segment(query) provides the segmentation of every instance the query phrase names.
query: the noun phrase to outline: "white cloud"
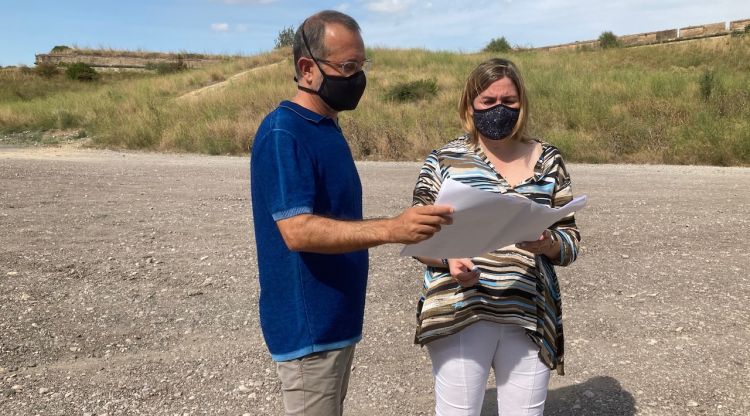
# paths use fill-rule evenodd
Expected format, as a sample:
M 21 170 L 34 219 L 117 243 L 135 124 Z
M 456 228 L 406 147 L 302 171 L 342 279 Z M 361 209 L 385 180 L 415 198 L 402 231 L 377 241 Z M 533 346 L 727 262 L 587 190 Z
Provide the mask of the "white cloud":
M 229 24 L 225 23 L 212 23 L 211 26 L 211 30 L 217 32 L 225 32 L 229 31 Z
M 400 13 L 406 11 L 414 2 L 414 0 L 378 0 L 376 1 L 371 1 L 366 4 L 367 9 L 375 12 L 387 14 L 391 14 Z
M 345 12 L 349 9 L 351 5 L 348 3 L 343 3 L 336 7 L 336 10 L 341 12 Z

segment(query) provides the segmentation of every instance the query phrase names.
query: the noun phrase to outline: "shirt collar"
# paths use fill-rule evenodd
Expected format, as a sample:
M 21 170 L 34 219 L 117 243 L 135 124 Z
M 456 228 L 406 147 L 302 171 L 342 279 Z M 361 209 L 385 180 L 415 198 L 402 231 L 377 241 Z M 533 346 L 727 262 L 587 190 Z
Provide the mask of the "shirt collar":
M 328 118 L 308 109 L 296 103 L 287 100 L 280 102 L 279 107 L 285 108 L 294 112 L 301 117 L 305 119 L 314 123 L 318 124 L 325 119 Z

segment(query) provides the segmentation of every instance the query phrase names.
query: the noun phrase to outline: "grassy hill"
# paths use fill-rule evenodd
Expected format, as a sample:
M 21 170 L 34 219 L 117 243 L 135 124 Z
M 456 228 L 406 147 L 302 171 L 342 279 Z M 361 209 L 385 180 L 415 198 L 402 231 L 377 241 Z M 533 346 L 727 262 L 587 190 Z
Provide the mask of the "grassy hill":
M 750 36 L 634 48 L 561 52 L 528 51 L 505 54 L 520 66 L 531 95 L 532 133 L 557 145 L 570 161 L 601 163 L 641 163 L 750 165 Z M 93 84 L 66 80 L 61 74 L 48 80 L 23 71 L 0 70 L 0 133 L 62 129 L 84 130 L 94 146 L 124 148 L 236 154 L 247 152 L 259 121 L 282 100 L 296 92 L 289 49 L 247 58 L 240 58 L 207 68 L 166 75 L 144 74 L 107 74 Z M 461 133 L 456 107 L 462 85 L 471 68 L 493 54 L 465 54 L 416 50 L 371 49 L 367 52 L 374 64 L 368 75 L 368 88 L 358 110 L 341 114 L 341 123 L 357 159 L 420 160 L 430 151 Z M 401 101 L 394 97 L 416 91 L 413 82 L 423 80 L 428 89 L 427 98 Z M 226 86 L 179 99 L 188 92 L 222 81 L 251 68 L 260 68 L 229 80 Z M 260 67 L 281 61 L 280 65 L 264 68 Z

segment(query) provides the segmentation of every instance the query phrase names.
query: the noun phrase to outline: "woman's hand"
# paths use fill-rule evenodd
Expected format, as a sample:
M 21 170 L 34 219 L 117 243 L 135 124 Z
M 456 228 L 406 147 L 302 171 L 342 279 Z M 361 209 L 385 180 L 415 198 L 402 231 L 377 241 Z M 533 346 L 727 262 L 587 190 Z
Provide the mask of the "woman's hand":
M 480 274 L 479 270 L 475 268 L 473 262 L 467 258 L 460 259 L 448 259 L 449 270 L 452 277 L 464 288 L 471 287 L 477 284 L 479 280 Z
M 551 259 L 556 259 L 559 255 L 560 247 L 559 242 L 554 239 L 551 230 L 545 230 L 538 240 L 518 243 L 515 245 L 521 249 L 536 255 L 545 255 Z

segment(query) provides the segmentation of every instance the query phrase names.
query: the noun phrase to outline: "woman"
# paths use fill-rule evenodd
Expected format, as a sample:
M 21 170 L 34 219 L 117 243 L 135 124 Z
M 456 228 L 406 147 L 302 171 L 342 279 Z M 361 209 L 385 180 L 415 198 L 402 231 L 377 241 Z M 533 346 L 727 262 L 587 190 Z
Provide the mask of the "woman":
M 490 368 L 495 370 L 499 415 L 542 415 L 551 368 L 563 375 L 563 337 L 559 288 L 553 265 L 567 266 L 577 258 L 580 236 L 572 214 L 544 231 L 538 240 L 504 247 L 474 258 L 443 259 L 417 258 L 426 265 L 423 292 L 418 307 L 418 324 L 415 343 L 426 346 L 432 361 L 435 386 L 437 415 L 479 415 Z M 434 202 L 443 181 L 449 178 L 489 192 L 512 194 L 552 207 L 564 205 L 572 199 L 570 179 L 558 149 L 548 143 L 526 136 L 529 108 L 527 96 L 519 71 L 512 62 L 502 59 L 491 59 L 479 65 L 469 76 L 459 104 L 459 114 L 466 134 L 450 142 L 427 157 L 414 190 L 414 205 L 428 205 Z

